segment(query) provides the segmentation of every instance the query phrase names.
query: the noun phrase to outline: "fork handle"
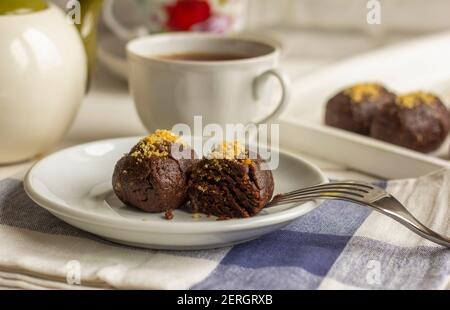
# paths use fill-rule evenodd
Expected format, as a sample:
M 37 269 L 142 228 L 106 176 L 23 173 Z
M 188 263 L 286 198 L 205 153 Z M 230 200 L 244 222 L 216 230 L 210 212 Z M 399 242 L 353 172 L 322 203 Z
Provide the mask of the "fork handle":
M 393 197 L 387 197 L 379 200 L 374 203 L 370 204 L 369 206 L 381 213 L 388 216 L 401 224 L 422 237 L 445 247 L 450 248 L 450 238 L 449 238 L 430 229 L 424 225 L 411 214 L 398 200 Z

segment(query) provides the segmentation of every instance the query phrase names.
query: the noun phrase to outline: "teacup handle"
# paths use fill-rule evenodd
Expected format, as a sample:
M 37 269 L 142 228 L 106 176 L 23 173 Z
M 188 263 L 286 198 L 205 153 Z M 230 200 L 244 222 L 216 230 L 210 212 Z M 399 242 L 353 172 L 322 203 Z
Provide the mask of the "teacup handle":
M 282 71 L 278 69 L 270 69 L 257 76 L 253 83 L 253 95 L 256 100 L 260 99 L 261 88 L 266 82 L 270 77 L 275 77 L 279 82 L 281 86 L 282 93 L 281 98 L 277 106 L 272 113 L 260 120 L 253 123 L 259 124 L 264 123 L 271 119 L 278 117 L 284 110 L 289 100 L 290 96 L 290 85 L 291 83 L 289 77 Z
M 148 30 L 144 27 L 137 27 L 133 29 L 130 29 L 126 27 L 119 22 L 114 15 L 114 6 L 115 0 L 107 0 L 104 5 L 103 14 L 103 18 L 105 23 L 116 36 L 125 41 L 127 41 L 149 34 Z

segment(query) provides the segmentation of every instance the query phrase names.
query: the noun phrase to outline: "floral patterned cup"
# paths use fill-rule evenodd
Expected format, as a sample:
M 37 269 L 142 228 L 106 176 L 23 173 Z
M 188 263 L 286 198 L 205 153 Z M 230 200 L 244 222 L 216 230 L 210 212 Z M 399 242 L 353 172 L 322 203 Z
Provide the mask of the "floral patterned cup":
M 247 0 L 136 0 L 126 1 L 132 5 L 132 13 L 135 19 L 139 20 L 140 27 L 130 29 L 118 21 L 113 12 L 115 0 L 108 0 L 105 5 L 104 14 L 104 19 L 109 28 L 119 37 L 124 40 L 128 40 L 145 35 L 164 32 L 187 31 L 224 33 L 237 32 L 243 29 L 245 22 L 245 16 L 247 4 Z

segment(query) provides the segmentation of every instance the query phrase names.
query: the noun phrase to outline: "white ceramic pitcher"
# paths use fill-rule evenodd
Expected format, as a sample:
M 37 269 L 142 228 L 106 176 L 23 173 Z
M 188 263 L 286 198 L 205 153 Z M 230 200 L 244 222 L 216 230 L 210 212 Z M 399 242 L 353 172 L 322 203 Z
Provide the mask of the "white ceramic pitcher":
M 47 150 L 61 139 L 70 127 L 80 105 L 88 83 L 88 67 L 92 64 L 94 57 L 95 30 L 96 20 L 101 7 L 101 0 L 93 0 L 69 1 L 75 14 L 79 14 L 79 25 L 71 24 L 65 13 L 57 7 L 42 0 L 0 0 L 0 165 L 29 159 Z

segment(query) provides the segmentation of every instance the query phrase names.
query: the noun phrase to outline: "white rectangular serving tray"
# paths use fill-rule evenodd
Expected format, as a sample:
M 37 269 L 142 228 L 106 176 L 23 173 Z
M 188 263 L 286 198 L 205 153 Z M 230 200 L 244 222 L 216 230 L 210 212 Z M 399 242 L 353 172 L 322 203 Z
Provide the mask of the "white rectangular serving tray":
M 448 106 L 450 99 L 450 31 L 379 50 L 346 60 L 298 80 L 293 83 L 293 95 L 291 103 L 280 119 L 281 147 L 297 152 L 301 152 L 342 164 L 348 167 L 387 179 L 417 177 L 444 167 L 450 168 L 449 151 L 449 138 L 438 151 L 430 154 L 423 154 L 364 136 L 329 127 L 323 124 L 324 107 L 328 99 L 337 92 L 350 84 L 368 81 L 380 82 L 397 93 L 402 93 L 417 90 L 431 91 L 440 96 Z

